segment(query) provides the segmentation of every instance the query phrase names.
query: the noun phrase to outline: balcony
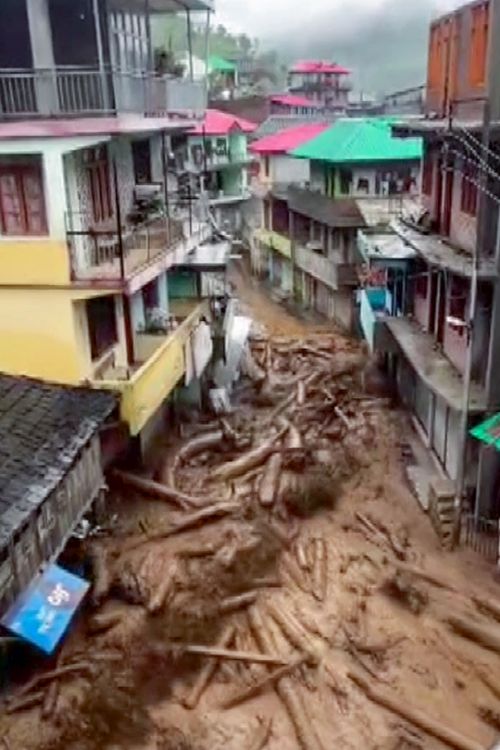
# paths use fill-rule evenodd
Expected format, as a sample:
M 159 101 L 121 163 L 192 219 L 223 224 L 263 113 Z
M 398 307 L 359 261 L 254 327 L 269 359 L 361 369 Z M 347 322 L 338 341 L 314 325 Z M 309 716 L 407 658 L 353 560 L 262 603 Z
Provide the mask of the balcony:
M 183 376 L 186 370 L 185 355 L 185 344 L 203 316 L 209 316 L 208 303 L 203 302 L 197 306 L 173 333 L 165 335 L 136 334 L 137 361 L 133 367 L 126 370 L 107 371 L 105 379 L 93 380 L 92 387 L 114 391 L 121 395 L 120 410 L 122 420 L 128 424 L 131 435 L 137 435 L 163 402 L 172 392 Z
M 299 268 L 333 289 L 336 290 L 342 286 L 357 286 L 358 282 L 355 266 L 349 263 L 337 263 L 330 259 L 306 247 L 298 246 L 295 251 L 295 263 Z
M 104 69 L 77 67 L 59 67 L 43 69 L 0 69 L 0 120 L 45 118 L 50 117 L 101 116 L 133 113 L 154 116 L 163 116 L 173 113 L 183 114 L 194 118 L 202 115 L 206 107 L 206 88 L 204 82 L 180 79 L 167 76 L 155 76 L 150 73 L 140 74 Z
M 359 294 L 360 308 L 360 324 L 365 338 L 372 353 L 380 348 L 385 329 L 383 322 L 385 317 L 387 304 L 385 288 L 372 288 L 362 289 Z
M 236 204 L 250 199 L 253 196 L 249 190 L 241 190 L 236 193 L 226 193 L 222 190 L 218 191 L 214 190 L 208 190 L 207 194 L 210 206 L 216 207 L 226 205 Z
M 255 239 L 289 259 L 292 257 L 291 240 L 286 236 L 275 231 L 264 229 L 260 229 L 255 232 Z
M 94 283 L 99 282 L 105 286 L 124 282 L 144 270 L 160 262 L 164 266 L 163 270 L 176 263 L 182 262 L 186 254 L 210 236 L 210 229 L 205 223 L 195 222 L 191 228 L 188 221 L 159 217 L 138 226 L 116 227 L 109 230 L 91 229 L 70 229 L 67 234 L 72 280 L 78 282 Z M 88 226 L 88 217 L 81 214 L 70 214 L 69 223 L 71 227 Z

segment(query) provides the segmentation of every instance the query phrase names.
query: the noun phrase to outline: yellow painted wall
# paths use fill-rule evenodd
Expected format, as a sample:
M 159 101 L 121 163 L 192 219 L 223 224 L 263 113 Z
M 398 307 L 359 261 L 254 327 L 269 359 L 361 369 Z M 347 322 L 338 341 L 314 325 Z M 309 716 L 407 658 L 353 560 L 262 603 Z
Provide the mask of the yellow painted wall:
M 129 426 L 131 435 L 138 435 L 149 420 L 157 411 L 185 374 L 185 358 L 184 349 L 191 332 L 203 315 L 208 315 L 208 304 L 202 303 L 183 321 L 177 330 L 166 338 L 164 342 L 136 373 L 127 381 L 96 380 L 91 384 L 97 388 L 104 388 L 121 393 L 121 417 Z
M 81 377 L 74 326 L 71 291 L 65 290 L 8 289 L 3 287 L 0 291 L 0 370 L 5 372 L 32 376 L 63 383 L 78 383 Z
M 70 280 L 69 252 L 65 241 L 46 238 L 20 239 L 0 238 L 0 285 L 52 285 L 56 286 L 68 284 Z

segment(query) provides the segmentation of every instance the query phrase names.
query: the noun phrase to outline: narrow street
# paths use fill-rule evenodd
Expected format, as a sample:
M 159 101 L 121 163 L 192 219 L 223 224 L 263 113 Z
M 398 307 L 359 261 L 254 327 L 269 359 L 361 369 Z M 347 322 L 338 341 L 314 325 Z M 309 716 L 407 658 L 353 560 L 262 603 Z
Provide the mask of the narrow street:
M 244 377 L 235 389 L 233 412 L 220 421 L 209 415 L 183 426 L 183 438 L 168 445 L 153 476 L 169 488 L 161 499 L 131 488 L 123 478 L 115 477 L 112 503 L 119 520 L 110 534 L 91 542 L 95 581 L 91 598 L 53 667 L 61 672 L 15 691 L 0 718 L 0 735 L 7 750 L 278 750 L 394 750 L 490 747 L 500 717 L 494 706 L 500 694 L 500 647 L 485 649 L 458 634 L 458 618 L 492 629 L 494 621 L 484 606 L 498 596 L 489 566 L 470 551 L 443 552 L 430 524 L 405 482 L 403 456 L 410 424 L 408 416 L 392 407 L 389 399 L 363 391 L 366 358 L 359 345 L 328 326 L 295 319 L 237 268 L 230 273 L 235 292 L 256 323 Z M 403 717 L 410 706 L 432 720 L 428 733 Z

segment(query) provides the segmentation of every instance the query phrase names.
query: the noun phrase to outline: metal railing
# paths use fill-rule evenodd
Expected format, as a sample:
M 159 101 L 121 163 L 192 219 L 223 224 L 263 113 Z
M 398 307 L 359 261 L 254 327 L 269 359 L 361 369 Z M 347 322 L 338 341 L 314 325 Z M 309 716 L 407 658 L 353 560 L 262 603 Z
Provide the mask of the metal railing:
M 184 240 L 184 222 L 175 219 L 157 218 L 136 226 L 116 227 L 111 229 L 89 228 L 88 216 L 81 214 L 72 214 L 67 217 L 70 228 L 67 233 L 72 280 L 124 280 L 141 268 L 146 266 L 170 250 L 175 251 L 177 245 Z
M 500 544 L 500 521 L 487 519 L 482 517 L 476 518 L 474 514 L 470 512 L 464 512 L 461 517 L 460 540 L 460 544 L 469 547 L 489 561 L 496 564 L 499 560 Z
M 161 76 L 156 76 L 152 73 L 134 73 L 117 70 L 77 67 L 57 67 L 42 69 L 0 69 L 0 119 L 9 119 L 85 115 L 101 115 L 130 112 L 161 116 L 170 113 L 186 113 L 197 116 L 202 114 L 206 106 L 206 89 L 203 81 L 192 81 Z

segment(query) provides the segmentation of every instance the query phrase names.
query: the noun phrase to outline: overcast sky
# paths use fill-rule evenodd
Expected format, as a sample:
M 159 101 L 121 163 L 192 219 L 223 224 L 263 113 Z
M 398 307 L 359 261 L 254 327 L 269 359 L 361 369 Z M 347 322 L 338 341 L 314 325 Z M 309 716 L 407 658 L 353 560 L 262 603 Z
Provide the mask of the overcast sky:
M 284 63 L 302 57 L 330 59 L 352 68 L 355 88 L 371 92 L 395 90 L 424 83 L 427 51 L 428 27 L 430 19 L 442 12 L 463 4 L 464 0 L 298 0 L 216 0 L 216 14 L 214 22 L 226 25 L 234 32 L 243 32 L 262 41 L 264 47 L 276 49 Z
M 320 19 L 324 24 L 327 20 L 332 25 L 332 33 L 350 31 L 357 23 L 377 16 L 385 11 L 388 5 L 393 10 L 394 3 L 383 0 L 309 0 L 295 3 L 290 0 L 216 0 L 216 22 L 223 23 L 235 31 L 243 31 L 249 35 L 270 38 L 276 33 L 302 30 L 302 34 L 306 32 L 307 27 L 314 26 Z M 426 0 L 415 3 L 407 0 L 400 0 L 397 4 L 404 13 L 406 5 L 423 6 L 425 13 L 436 12 L 460 5 L 465 0 Z

